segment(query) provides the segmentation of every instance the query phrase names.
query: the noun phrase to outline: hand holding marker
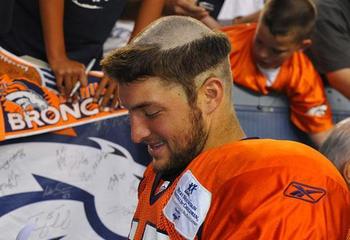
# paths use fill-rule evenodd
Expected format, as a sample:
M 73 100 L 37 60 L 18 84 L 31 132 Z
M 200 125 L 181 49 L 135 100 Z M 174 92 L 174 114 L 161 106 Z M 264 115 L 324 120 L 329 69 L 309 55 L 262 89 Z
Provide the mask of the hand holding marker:
M 96 61 L 96 58 L 93 58 L 89 63 L 86 68 L 85 73 L 87 75 L 94 65 Z M 80 81 L 76 82 L 70 94 L 70 97 L 72 97 L 80 87 L 81 85 Z

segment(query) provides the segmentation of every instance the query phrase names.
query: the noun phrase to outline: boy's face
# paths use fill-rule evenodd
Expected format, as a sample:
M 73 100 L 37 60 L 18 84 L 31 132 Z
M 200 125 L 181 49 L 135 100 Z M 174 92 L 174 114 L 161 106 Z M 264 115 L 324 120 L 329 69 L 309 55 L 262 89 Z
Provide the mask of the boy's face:
M 200 108 L 195 107 L 191 107 L 188 103 L 186 95 L 182 87 L 165 85 L 163 81 L 156 77 L 147 77 L 146 79 L 133 83 L 119 86 L 119 94 L 122 105 L 128 109 L 130 118 L 132 140 L 137 143 L 144 143 L 148 146 L 148 151 L 153 158 L 152 162 L 154 169 L 160 172 L 168 172 L 186 167 L 191 160 L 200 153 L 205 143 L 206 136 L 203 118 Z
M 269 29 L 264 23 L 260 22 L 257 27 L 254 39 L 253 40 L 253 57 L 256 64 L 263 68 L 276 68 L 282 65 L 282 63 L 292 55 L 296 51 L 301 50 L 301 44 L 295 41 L 294 34 L 290 34 L 285 36 L 275 36 L 271 34 Z

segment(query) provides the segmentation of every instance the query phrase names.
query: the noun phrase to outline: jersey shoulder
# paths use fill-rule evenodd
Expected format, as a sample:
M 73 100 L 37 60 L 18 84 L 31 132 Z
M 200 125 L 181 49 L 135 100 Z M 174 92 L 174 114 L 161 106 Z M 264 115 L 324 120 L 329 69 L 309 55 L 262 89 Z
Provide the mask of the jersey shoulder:
M 191 165 L 191 169 L 197 177 L 205 176 L 213 176 L 210 178 L 204 177 L 202 181 L 207 181 L 212 178 L 216 183 L 228 181 L 230 179 L 253 172 L 257 175 L 269 171 L 277 177 L 285 176 L 285 182 L 296 177 L 300 178 L 315 177 L 325 180 L 330 179 L 345 188 L 347 187 L 343 179 L 331 162 L 320 153 L 307 145 L 292 141 L 264 139 L 244 140 L 225 145 L 205 152 L 198 156 Z

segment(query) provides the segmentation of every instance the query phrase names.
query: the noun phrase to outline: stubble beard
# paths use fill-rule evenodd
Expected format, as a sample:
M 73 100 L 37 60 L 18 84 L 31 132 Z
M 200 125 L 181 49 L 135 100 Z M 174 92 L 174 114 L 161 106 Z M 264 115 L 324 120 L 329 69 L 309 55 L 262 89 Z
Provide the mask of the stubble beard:
M 207 132 L 205 132 L 203 118 L 201 110 L 196 106 L 194 106 L 189 114 L 189 118 L 191 125 L 188 130 L 184 139 L 186 140 L 179 144 L 177 139 L 173 139 L 173 143 L 177 143 L 173 148 L 167 165 L 164 166 L 160 169 L 156 169 L 157 172 L 161 172 L 165 175 L 172 175 L 180 173 L 195 157 L 201 153 L 204 147 L 207 137 Z

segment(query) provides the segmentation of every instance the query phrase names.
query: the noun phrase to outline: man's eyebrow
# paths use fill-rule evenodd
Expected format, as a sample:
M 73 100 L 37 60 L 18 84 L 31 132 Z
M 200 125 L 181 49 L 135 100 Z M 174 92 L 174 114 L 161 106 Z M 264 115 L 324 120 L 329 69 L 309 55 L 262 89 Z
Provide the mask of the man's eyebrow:
M 135 111 L 135 110 L 144 108 L 149 106 L 153 104 L 150 102 L 142 102 L 144 103 L 136 104 L 136 105 L 131 107 L 130 109 L 129 107 L 129 111 Z

